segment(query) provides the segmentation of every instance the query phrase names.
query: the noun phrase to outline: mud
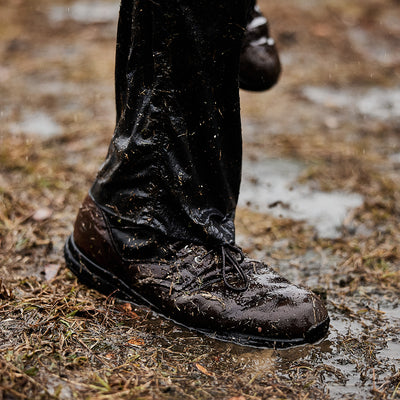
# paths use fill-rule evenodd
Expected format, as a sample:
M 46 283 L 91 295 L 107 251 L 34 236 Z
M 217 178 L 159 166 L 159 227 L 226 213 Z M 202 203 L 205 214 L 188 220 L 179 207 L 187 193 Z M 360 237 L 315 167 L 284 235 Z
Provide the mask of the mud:
M 380 2 L 375 0 L 263 1 L 259 4 L 270 20 L 272 33 L 282 54 L 283 74 L 278 86 L 265 94 L 241 92 L 245 156 L 241 205 L 236 220 L 238 241 L 251 256 L 264 259 L 291 280 L 307 285 L 325 299 L 332 320 L 328 337 L 314 345 L 284 350 L 244 348 L 201 336 L 152 314 L 149 310 L 117 302 L 79 284 L 65 268 L 61 249 L 72 227 L 76 212 L 105 156 L 115 121 L 113 70 L 114 65 L 117 1 L 84 1 L 38 0 L 32 4 L 17 0 L 3 0 L 0 7 L 0 399 L 76 398 L 211 399 L 400 399 L 400 249 L 400 205 L 399 46 L 400 7 L 398 1 Z

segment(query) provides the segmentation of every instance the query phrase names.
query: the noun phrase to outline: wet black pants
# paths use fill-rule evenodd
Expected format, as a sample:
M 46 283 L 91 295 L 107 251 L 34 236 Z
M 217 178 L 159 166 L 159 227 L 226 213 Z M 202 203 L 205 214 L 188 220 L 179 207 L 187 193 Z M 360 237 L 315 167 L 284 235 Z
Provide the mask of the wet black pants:
M 242 152 L 238 76 L 240 48 L 251 0 L 122 0 L 118 30 L 116 57 L 116 86 L 117 124 L 107 157 L 91 190 L 92 197 L 104 210 L 127 226 L 135 229 L 143 236 L 152 235 L 170 240 L 182 240 L 200 243 L 234 243 L 234 218 L 240 186 Z

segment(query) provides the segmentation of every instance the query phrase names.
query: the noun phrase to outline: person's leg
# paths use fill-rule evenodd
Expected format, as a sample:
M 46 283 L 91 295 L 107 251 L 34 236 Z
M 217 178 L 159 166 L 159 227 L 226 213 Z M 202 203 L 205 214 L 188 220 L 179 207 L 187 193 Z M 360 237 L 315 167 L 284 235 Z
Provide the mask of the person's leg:
M 234 216 L 239 191 L 241 167 L 241 136 L 238 88 L 239 58 L 249 3 L 245 0 L 221 0 L 217 2 L 206 0 L 173 0 L 158 2 L 143 0 L 123 0 L 118 33 L 116 77 L 117 107 L 117 124 L 107 157 L 92 188 L 77 217 L 73 234 L 66 243 L 65 254 L 68 267 L 84 282 L 106 293 L 113 293 L 132 301 L 147 305 L 178 322 L 207 333 L 213 332 L 222 339 L 257 345 L 292 345 L 316 340 L 326 333 L 329 321 L 325 308 L 315 295 L 290 283 L 262 263 L 247 259 L 235 245 Z
M 180 0 L 157 3 L 145 0 L 141 1 L 123 0 L 118 34 L 116 80 L 118 122 L 107 159 L 92 188 L 91 194 L 97 203 L 137 227 L 151 228 L 169 238 L 199 242 L 234 243 L 234 214 L 239 191 L 241 168 L 241 135 L 238 84 L 239 57 L 248 4 L 243 0 L 213 2 L 201 0 L 195 2 Z

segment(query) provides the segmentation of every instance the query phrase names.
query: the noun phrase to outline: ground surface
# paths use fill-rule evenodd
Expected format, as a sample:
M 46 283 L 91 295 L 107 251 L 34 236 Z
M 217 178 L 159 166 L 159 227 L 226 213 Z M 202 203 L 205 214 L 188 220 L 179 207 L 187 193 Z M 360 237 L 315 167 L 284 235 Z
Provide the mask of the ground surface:
M 118 5 L 116 1 L 1 0 L 0 11 L 0 399 L 79 398 L 104 399 L 130 398 L 151 399 L 400 399 L 400 249 L 400 52 L 400 3 L 396 1 L 271 0 L 259 3 L 269 17 L 281 52 L 284 70 L 279 86 L 265 94 L 241 93 L 244 134 L 245 166 L 243 197 L 237 219 L 238 240 L 248 253 L 264 259 L 292 279 L 307 285 L 324 297 L 332 319 L 329 336 L 318 344 L 280 351 L 241 347 L 202 337 L 159 318 L 147 310 L 106 298 L 79 284 L 65 268 L 61 248 L 71 230 L 76 211 L 104 157 L 112 132 L 115 115 L 113 101 L 113 56 Z M 284 183 L 288 175 L 291 181 L 275 199 L 268 198 L 268 180 Z M 315 207 L 322 212 L 310 216 Z M 304 209 L 295 208 L 306 201 Z

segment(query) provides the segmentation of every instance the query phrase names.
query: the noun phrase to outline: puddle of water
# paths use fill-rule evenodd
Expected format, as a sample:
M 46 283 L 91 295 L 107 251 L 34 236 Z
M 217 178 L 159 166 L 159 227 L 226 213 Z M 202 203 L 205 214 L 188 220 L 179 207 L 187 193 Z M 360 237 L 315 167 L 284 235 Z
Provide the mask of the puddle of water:
M 393 11 L 395 10 L 385 10 L 381 16 L 380 19 L 381 23 L 394 35 L 396 35 L 400 34 L 400 14 L 398 11 L 397 16 Z
M 22 119 L 19 123 L 15 123 L 10 126 L 10 132 L 14 134 L 24 133 L 30 135 L 36 135 L 44 138 L 48 138 L 54 136 L 60 135 L 63 131 L 62 127 L 50 116 L 43 112 L 33 112 L 24 114 Z
M 382 307 L 381 305 L 380 310 L 384 312 L 386 317 L 391 319 L 395 319 L 399 320 L 397 322 L 400 326 L 400 308 L 399 306 L 395 307 Z
M 379 351 L 379 354 L 380 358 L 385 358 L 393 362 L 399 363 L 400 361 L 400 344 L 398 341 L 394 341 L 390 340 L 391 341 L 387 341 L 387 348 L 384 349 Z
M 394 89 L 385 89 L 375 88 L 369 90 L 366 94 L 359 99 L 357 105 L 359 110 L 362 114 L 367 115 L 381 119 L 400 118 L 400 88 Z
M 389 156 L 389 160 L 396 164 L 400 164 L 400 153 L 396 153 L 394 154 L 393 154 Z
M 317 370 L 321 367 L 321 378 L 325 383 L 331 398 L 336 399 L 350 398 L 365 399 L 371 398 L 372 380 L 364 381 L 363 375 L 367 366 L 368 359 L 371 355 L 367 342 L 371 339 L 367 334 L 373 334 L 373 323 L 367 331 L 365 325 L 353 319 L 349 319 L 331 312 L 331 324 L 329 336 L 318 344 L 277 351 L 276 368 L 278 373 L 285 375 L 289 369 L 294 367 L 298 361 Z M 370 351 L 375 352 L 377 365 L 376 374 L 377 382 L 381 383 L 391 374 L 390 370 L 379 370 L 380 361 L 385 365 L 397 365 L 400 355 L 400 344 L 396 341 L 390 341 L 382 340 L 382 343 L 377 343 L 375 349 Z M 353 339 L 367 335 L 366 342 Z M 395 322 L 391 319 L 387 321 L 388 326 Z M 257 360 L 258 354 L 254 352 L 253 357 Z M 379 349 L 380 345 L 384 349 Z M 368 372 L 372 374 L 372 369 Z
M 46 388 L 50 395 L 51 395 L 62 400 L 69 400 L 74 398 L 74 395 L 72 390 L 64 380 L 59 378 L 55 376 L 49 376 L 48 380 L 47 381 L 47 386 Z
M 61 22 L 67 20 L 73 20 L 80 23 L 84 23 L 88 24 L 93 23 L 113 23 L 117 21 L 119 12 L 119 2 L 91 1 L 79 1 L 67 6 L 55 6 L 51 7 L 48 14 L 49 18 L 52 22 Z
M 398 49 L 399 41 L 390 41 L 386 35 L 382 35 L 378 36 L 375 32 L 369 32 L 359 27 L 354 27 L 348 31 L 349 38 L 356 50 L 358 51 L 368 59 L 376 61 L 384 65 L 391 65 L 400 62 L 400 55 Z
M 338 192 L 326 192 L 314 191 L 304 185 L 297 184 L 296 180 L 304 168 L 302 164 L 293 161 L 272 159 L 258 161 L 244 160 L 242 184 L 239 201 L 239 206 L 251 208 L 259 212 L 271 214 L 278 217 L 284 217 L 296 220 L 303 220 L 315 227 L 320 237 L 329 238 L 339 237 L 340 233 L 338 230 L 349 211 L 362 205 L 363 199 L 361 195 Z
M 349 93 L 345 90 L 339 90 L 334 88 L 326 87 L 317 87 L 307 86 L 303 88 L 302 93 L 307 99 L 315 103 L 323 105 L 327 107 L 334 107 L 339 108 L 350 107 L 354 101 L 349 97 Z
M 400 118 L 400 87 L 392 88 L 382 88 L 378 87 L 367 90 L 354 89 L 337 89 L 326 87 L 313 87 L 309 86 L 302 89 L 303 95 L 309 100 L 317 104 L 323 105 L 327 107 L 341 108 L 342 109 L 346 108 L 353 112 L 359 113 L 366 116 L 383 120 Z
M 43 45 L 39 48 L 32 52 L 33 56 L 41 59 L 43 63 L 49 63 L 58 62 L 67 63 L 76 64 L 79 62 L 77 58 L 83 55 L 86 50 L 80 43 L 73 43 L 75 44 L 68 45 L 64 44 L 61 52 L 59 44 L 53 45 Z M 49 68 L 45 70 L 48 75 L 49 72 Z M 53 74 L 57 72 L 60 73 L 60 71 L 52 71 Z

